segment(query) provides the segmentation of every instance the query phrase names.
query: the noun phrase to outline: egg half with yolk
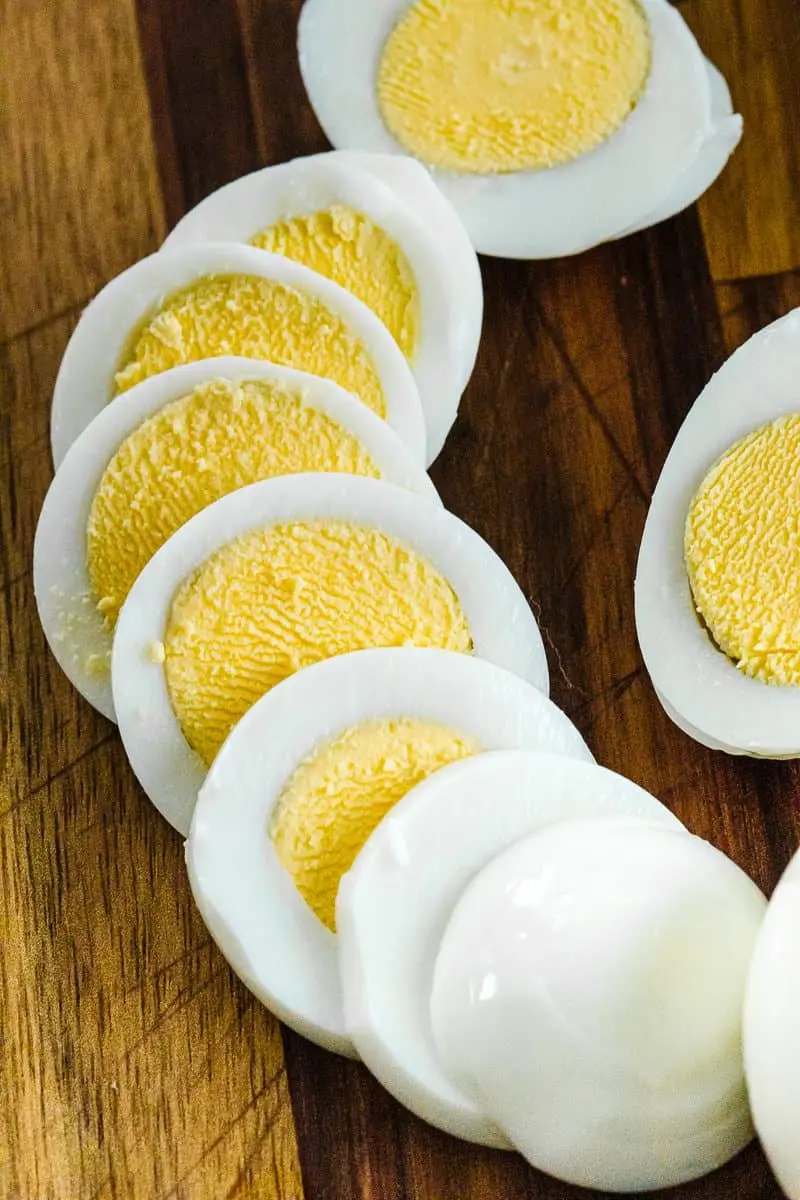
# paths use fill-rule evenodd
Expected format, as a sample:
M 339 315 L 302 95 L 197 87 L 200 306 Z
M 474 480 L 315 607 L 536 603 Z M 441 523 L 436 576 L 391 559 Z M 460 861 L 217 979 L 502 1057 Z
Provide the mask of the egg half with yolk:
M 355 0 L 306 0 L 298 29 L 300 63 L 309 98 L 330 140 L 339 148 L 411 154 L 431 169 L 434 179 L 461 216 L 476 248 L 482 253 L 521 258 L 545 258 L 574 253 L 630 230 L 670 209 L 670 196 L 691 202 L 695 185 L 709 184 L 740 137 L 742 123 L 726 109 L 720 119 L 712 108 L 712 81 L 700 49 L 679 13 L 665 0 L 413 0 L 375 0 L 367 6 Z
M 212 193 L 182 219 L 164 243 L 168 249 L 200 242 L 245 242 L 305 264 L 353 293 L 374 311 L 394 337 L 412 368 L 428 417 L 428 461 L 438 453 L 455 418 L 460 397 L 471 375 L 480 337 L 483 304 L 482 283 L 476 256 L 459 218 L 419 163 L 380 155 L 331 152 L 293 160 L 252 173 Z
M 555 754 L 541 750 L 494 750 L 447 766 L 420 783 L 400 800 L 372 833 L 339 887 L 336 921 L 346 1029 L 364 1063 L 396 1098 L 426 1121 L 458 1137 L 491 1145 L 509 1145 L 508 1139 L 441 1067 L 433 1045 L 429 1008 L 436 953 L 456 901 L 473 877 L 498 854 L 522 839 L 559 822 L 588 817 L 629 817 L 680 829 L 679 821 L 657 799 L 631 782 L 574 754 Z
M 636 580 L 636 621 L 641 650 L 654 686 L 667 712 L 683 730 L 704 744 L 733 753 L 780 758 L 800 755 L 800 484 L 800 400 L 797 383 L 800 360 L 800 310 L 796 310 L 749 339 L 718 371 L 691 409 L 668 456 L 653 497 L 641 545 Z
M 370 647 L 419 645 L 478 655 L 547 690 L 547 666 L 538 627 L 528 604 L 502 561 L 474 531 L 439 505 L 389 483 L 346 475 L 294 475 L 249 485 L 217 501 L 187 522 L 147 564 L 129 593 L 118 619 L 112 653 L 112 686 L 115 711 L 128 757 L 147 794 L 172 824 L 186 833 L 200 783 L 226 736 L 256 700 L 294 672 L 335 655 Z
M 177 529 L 208 504 L 239 487 L 273 476 L 313 471 L 347 473 L 382 479 L 437 500 L 436 492 L 421 464 L 390 427 L 353 396 L 328 380 L 264 362 L 233 358 L 205 359 L 155 375 L 125 392 L 95 418 L 72 445 L 49 490 L 38 523 L 34 549 L 34 585 L 40 617 L 52 652 L 77 689 L 108 718 L 114 718 L 109 667 L 113 630 L 122 604 L 141 569 Z
M 56 379 L 51 418 L 51 439 L 56 467 L 82 429 L 112 400 L 145 379 L 189 362 L 228 354 L 267 361 L 328 378 L 353 394 L 391 425 L 421 461 L 425 461 L 425 418 L 414 378 L 401 349 L 375 314 L 345 289 L 297 262 L 243 245 L 211 243 L 160 252 L 135 264 L 102 289 L 83 314 L 69 342 Z
M 575 727 L 540 691 L 518 677 L 478 658 L 440 650 L 405 647 L 362 651 L 333 658 L 296 673 L 255 704 L 236 726 L 218 755 L 200 792 L 186 848 L 191 888 L 210 931 L 238 974 L 265 1004 L 292 1027 L 326 1047 L 349 1055 L 356 1052 L 344 1024 L 333 908 L 339 883 L 374 828 L 384 829 L 404 794 L 448 765 L 491 749 L 524 746 L 587 759 L 591 757 Z M 457 824 L 435 848 L 442 861 L 449 861 L 451 840 L 460 838 Z M 413 1002 L 406 979 L 401 994 Z

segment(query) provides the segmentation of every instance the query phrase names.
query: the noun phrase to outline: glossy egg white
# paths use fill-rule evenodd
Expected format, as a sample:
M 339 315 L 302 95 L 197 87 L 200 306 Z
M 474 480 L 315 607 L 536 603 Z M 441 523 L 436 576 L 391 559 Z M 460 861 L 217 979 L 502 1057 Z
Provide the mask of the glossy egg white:
M 462 224 L 421 165 L 409 159 L 397 186 L 385 154 L 353 156 L 335 151 L 297 159 L 246 175 L 209 195 L 180 221 L 165 242 L 166 249 L 206 242 L 245 242 L 273 223 L 342 205 L 364 214 L 389 235 L 406 256 L 415 277 L 420 303 L 419 344 L 411 367 L 428 412 L 428 462 L 438 454 L 455 419 L 461 395 L 469 380 L 479 345 L 483 308 L 482 282 L 477 258 Z M 411 187 L 402 186 L 411 173 L 419 177 Z
M 332 381 L 270 363 L 225 356 L 190 363 L 149 378 L 122 394 L 93 419 L 71 446 L 47 493 L 38 523 L 34 545 L 34 588 L 38 611 L 50 649 L 68 678 L 83 696 L 107 718 L 114 720 L 110 673 L 93 669 L 92 664 L 109 660 L 113 635 L 92 601 L 87 565 L 87 526 L 94 495 L 107 466 L 125 438 L 166 405 L 192 392 L 196 387 L 220 378 L 236 383 L 258 380 L 271 381 L 302 394 L 306 405 L 326 414 L 361 442 L 387 481 L 416 492 L 436 503 L 439 497 L 422 465 L 388 423 Z
M 426 461 L 425 412 L 408 363 L 388 330 L 369 308 L 344 289 L 296 262 L 244 245 L 209 243 L 161 251 L 139 261 L 105 286 L 84 311 L 69 342 L 56 379 L 51 414 L 51 442 L 54 462 L 57 469 L 71 444 L 95 416 L 114 400 L 114 376 L 132 333 L 171 295 L 202 277 L 215 274 L 241 274 L 271 279 L 315 297 L 340 317 L 369 352 L 386 398 L 387 420 L 420 461 Z
M 765 910 L 764 896 L 737 866 L 703 840 L 659 824 L 607 818 L 561 823 L 520 842 L 496 858 L 467 885 L 442 936 L 434 971 L 430 1010 L 434 1043 L 443 1067 L 535 1167 L 565 1182 L 618 1194 L 672 1186 L 703 1176 L 730 1160 L 752 1137 L 741 1047 L 741 1013 L 750 958 Z
M 410 791 L 373 832 L 339 887 L 336 916 L 346 1029 L 364 1063 L 394 1096 L 424 1120 L 460 1138 L 496 1146 L 509 1146 L 508 1139 L 464 1091 L 452 1082 L 439 1063 L 432 1040 L 429 1007 L 437 951 L 454 906 L 470 880 L 496 856 L 520 840 L 560 822 L 589 817 L 628 817 L 682 829 L 678 821 L 657 799 L 632 782 L 586 760 L 586 755 L 565 756 L 527 750 L 498 750 L 446 766 Z
M 185 835 L 205 772 L 201 759 L 186 742 L 172 708 L 162 665 L 152 662 L 147 648 L 163 639 L 174 594 L 183 580 L 224 544 L 248 532 L 287 522 L 326 518 L 355 522 L 384 531 L 414 549 L 443 574 L 456 592 L 469 623 L 476 656 L 515 673 L 545 693 L 548 688 L 547 663 L 539 630 L 528 603 L 503 562 L 479 535 L 438 504 L 389 483 L 343 475 L 301 474 L 260 482 L 223 497 L 187 522 L 156 554 L 134 584 L 118 618 L 112 653 L 113 700 L 122 739 L 134 770 L 148 796 L 169 822 Z
M 697 617 L 684 560 L 684 529 L 691 502 L 711 466 L 739 439 L 773 419 L 799 411 L 798 374 L 800 367 L 800 308 L 759 332 L 736 351 L 713 377 L 688 414 L 671 449 L 654 492 L 642 540 L 636 575 L 636 626 L 642 654 L 655 689 L 667 713 L 686 733 L 710 748 L 759 757 L 786 758 L 800 756 L 800 688 L 770 686 L 744 675 L 714 644 Z
M 361 721 L 402 716 L 420 717 L 456 729 L 488 748 L 526 746 L 591 759 L 588 749 L 574 726 L 540 691 L 516 676 L 480 659 L 433 649 L 407 648 L 367 650 L 334 658 L 300 671 L 257 702 L 236 726 L 218 754 L 199 795 L 185 852 L 195 900 L 217 944 L 249 988 L 288 1025 L 325 1047 L 351 1056 L 357 1053 L 345 1024 L 337 958 L 337 938 L 306 904 L 279 860 L 267 831 L 274 806 L 296 767 L 319 745 Z M 436 845 L 437 854 L 449 860 L 452 841 L 460 835 L 454 826 Z M 402 999 L 417 1007 L 411 979 L 401 979 Z M 424 904 L 425 895 L 417 895 L 415 905 Z
M 800 1039 L 800 855 L 796 854 L 770 901 L 751 963 L 744 1012 L 744 1048 L 747 1079 L 755 1126 L 767 1156 L 782 1188 L 789 1200 L 800 1199 Z
M 717 136 L 718 124 L 712 112 L 711 84 L 702 53 L 681 15 L 665 0 L 642 0 L 651 28 L 652 65 L 643 96 L 622 126 L 597 148 L 564 165 L 549 169 L 482 176 L 431 169 L 433 178 L 463 220 L 475 248 L 483 254 L 522 259 L 547 258 L 576 253 L 635 228 L 650 213 L 658 221 L 660 207 L 682 202 L 685 191 L 673 201 L 668 200 L 683 177 L 692 192 L 699 174 L 689 184 L 687 173 L 697 166 L 706 144 Z M 298 37 L 301 70 L 310 101 L 328 137 L 337 148 L 400 154 L 405 152 L 384 124 L 379 110 L 375 80 L 385 40 L 410 4 L 405 0 L 306 0 L 300 19 Z M 712 167 L 705 167 L 702 176 L 712 175 Z

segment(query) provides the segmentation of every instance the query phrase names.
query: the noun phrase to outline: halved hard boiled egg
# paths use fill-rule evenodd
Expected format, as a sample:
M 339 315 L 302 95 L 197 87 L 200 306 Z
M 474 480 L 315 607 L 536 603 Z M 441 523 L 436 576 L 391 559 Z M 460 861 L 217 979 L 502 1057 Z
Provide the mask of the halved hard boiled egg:
M 800 310 L 796 310 L 745 342 L 715 375 L 691 409 L 668 456 L 653 497 L 642 541 L 636 577 L 636 623 L 643 658 L 663 706 L 680 727 L 703 744 L 733 753 L 780 758 L 800 755 L 800 414 L 797 381 L 800 358 Z
M 51 419 L 51 439 L 56 467 L 80 432 L 111 400 L 147 378 L 192 361 L 228 354 L 266 360 L 333 380 L 387 420 L 422 462 L 425 458 L 425 418 L 415 381 L 399 346 L 375 314 L 345 289 L 297 262 L 244 245 L 212 243 L 159 252 L 140 261 L 108 284 L 85 310 L 69 342 L 56 380 Z
M 113 700 L 122 738 L 134 770 L 153 803 L 184 834 L 206 771 L 233 726 L 264 693 L 301 668 L 345 652 L 373 647 L 419 645 L 473 654 L 516 673 L 546 692 L 549 679 L 540 632 L 525 598 L 501 560 L 475 532 L 436 503 L 385 482 L 341 475 L 293 475 L 254 484 L 220 499 L 187 522 L 152 558 L 133 586 L 119 616 L 112 653 Z
M 797 1021 L 800 1010 L 800 857 L 799 853 L 791 862 L 770 901 L 751 962 L 744 1013 L 744 1050 L 747 1079 L 755 1126 L 771 1165 L 788 1200 L 800 1200 L 800 1026 Z
M 587 759 L 591 757 L 575 727 L 541 692 L 517 676 L 474 657 L 430 649 L 405 648 L 366 650 L 333 658 L 296 673 L 255 704 L 235 728 L 218 755 L 200 792 L 185 852 L 194 896 L 216 942 L 248 987 L 287 1024 L 322 1045 L 345 1054 L 355 1054 L 343 1017 L 333 908 L 339 881 L 376 825 L 398 861 L 405 859 L 404 822 L 393 840 L 393 807 L 414 785 L 448 763 L 495 748 L 528 746 Z M 433 823 L 429 848 L 446 865 L 463 839 L 457 813 L 449 803 L 453 826 Z M 424 909 L 427 894 L 437 904 L 435 871 L 421 874 L 413 908 Z M 400 993 L 385 1002 L 419 1007 L 415 977 L 400 977 Z M 385 910 L 389 933 L 396 917 L 391 891 L 379 897 L 376 921 Z M 494 794 L 495 818 L 507 829 L 503 815 L 505 797 Z M 378 953 L 391 952 L 389 940 Z
M 501 5 L 488 0 L 378 0 L 366 6 L 357 0 L 306 0 L 299 24 L 299 61 L 310 100 L 330 140 L 339 148 L 412 155 L 431 169 L 434 179 L 461 216 L 476 249 L 483 253 L 516 258 L 545 258 L 574 253 L 657 219 L 724 164 L 719 138 L 724 125 L 726 145 L 741 132 L 712 111 L 712 89 L 704 58 L 681 15 L 665 0 L 509 0 Z
M 34 585 L 39 613 L 49 645 L 63 670 L 84 697 L 110 719 L 114 719 L 109 666 L 114 624 L 133 582 L 152 556 L 182 524 L 219 497 L 263 478 L 301 472 L 342 472 L 382 479 L 420 493 L 436 503 L 438 497 L 422 465 L 387 423 L 332 381 L 269 363 L 237 358 L 205 359 L 155 375 L 130 389 L 99 413 L 70 448 L 48 492 L 38 524 L 34 548 Z
M 507 1146 L 509 1140 L 471 1098 L 453 1083 L 440 1064 L 433 1043 L 429 1010 L 435 960 L 444 931 L 458 898 L 476 874 L 507 847 L 551 825 L 580 818 L 622 816 L 680 828 L 679 822 L 658 800 L 633 783 L 576 755 L 507 750 L 481 754 L 445 767 L 406 794 L 376 828 L 339 886 L 336 917 L 346 1030 L 367 1067 L 400 1102 L 428 1122 L 465 1140 Z
M 741 1048 L 742 1006 L 750 958 L 765 910 L 764 896 L 738 867 L 703 840 L 661 825 L 604 818 L 558 824 L 505 850 L 471 881 L 456 904 L 442 938 L 434 970 L 430 1009 L 434 1044 L 444 1069 L 534 1166 L 566 1182 L 617 1194 L 667 1187 L 700 1177 L 730 1160 L 752 1137 Z
M 353 293 L 378 315 L 404 352 L 429 410 L 428 461 L 437 455 L 456 417 L 460 397 L 472 373 L 480 337 L 483 303 L 482 283 L 476 256 L 460 220 L 420 165 L 408 159 L 400 173 L 401 187 L 397 187 L 393 173 L 382 166 L 390 156 L 331 152 L 297 159 L 247 175 L 211 194 L 181 220 L 165 242 L 166 249 L 201 242 L 246 242 L 303 263 Z M 404 177 L 416 176 L 411 186 L 403 187 Z

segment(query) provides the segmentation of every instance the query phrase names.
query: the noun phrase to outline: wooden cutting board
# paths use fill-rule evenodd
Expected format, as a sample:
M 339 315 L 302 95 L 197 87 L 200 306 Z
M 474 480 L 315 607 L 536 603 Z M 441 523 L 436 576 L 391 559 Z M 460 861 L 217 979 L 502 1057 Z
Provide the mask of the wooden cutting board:
M 31 548 L 36 519 L 49 479 L 48 406 L 59 358 L 83 305 L 114 274 L 154 248 L 181 213 L 209 191 L 248 170 L 326 146 L 301 88 L 294 47 L 297 0 L 7 0 L 0 4 L 0 598 L 0 985 L 0 1197 L 4 1200 L 174 1200 L 273 1197 L 283 1200 L 467 1200 L 572 1200 L 581 1194 L 530 1171 L 519 1158 L 459 1144 L 408 1116 L 359 1066 L 338 1060 L 280 1028 L 229 972 L 192 907 L 179 839 L 145 802 L 129 770 L 114 730 L 76 696 L 47 653 L 32 601 Z M 681 8 L 729 79 L 746 121 L 745 140 L 723 180 L 696 210 L 642 235 L 571 260 L 537 265 L 485 260 L 486 326 L 479 363 L 455 431 L 433 473 L 446 504 L 484 535 L 507 562 L 540 616 L 551 665 L 554 698 L 576 722 L 600 760 L 659 794 L 694 832 L 710 839 L 770 890 L 798 841 L 797 764 L 735 761 L 697 746 L 672 727 L 654 698 L 636 646 L 632 600 L 634 564 L 649 497 L 678 424 L 711 373 L 744 338 L 800 301 L 800 83 L 800 10 L 794 0 L 685 0 Z M 716 1176 L 672 1194 L 697 1200 L 766 1200 L 780 1194 L 754 1146 Z

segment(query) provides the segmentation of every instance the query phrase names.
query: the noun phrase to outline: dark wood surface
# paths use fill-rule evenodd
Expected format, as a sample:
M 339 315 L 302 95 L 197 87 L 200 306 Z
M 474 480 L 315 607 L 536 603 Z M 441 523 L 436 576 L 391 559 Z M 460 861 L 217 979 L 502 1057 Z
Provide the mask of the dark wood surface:
M 0 600 L 0 936 L 0 1196 L 5 1200 L 174 1200 L 273 1197 L 283 1200 L 463 1200 L 470 1198 L 569 1200 L 582 1194 L 536 1174 L 516 1157 L 470 1147 L 438 1134 L 402 1111 L 359 1066 L 338 1060 L 281 1029 L 235 979 L 212 945 L 190 900 L 179 839 L 141 797 L 113 729 L 76 696 L 48 655 L 35 615 L 30 567 L 33 530 L 50 475 L 48 407 L 58 361 L 81 308 L 107 279 L 156 245 L 185 208 L 241 172 L 326 146 L 302 91 L 294 53 L 295 0 L 0 0 Z M 760 326 L 800 302 L 799 10 L 791 0 L 684 0 L 681 8 L 727 75 L 747 122 L 745 141 L 724 179 L 699 208 L 655 230 L 568 261 L 534 265 L 485 260 L 486 323 L 479 363 L 456 428 L 433 474 L 447 504 L 483 534 L 510 566 L 541 618 L 556 699 L 579 726 L 600 760 L 659 794 L 693 830 L 720 846 L 769 890 L 797 843 L 799 766 L 730 760 L 693 744 L 670 724 L 657 703 L 640 662 L 633 621 L 632 582 L 639 538 L 659 468 L 687 408 L 723 357 Z M 758 1148 L 752 1147 L 722 1172 L 672 1195 L 697 1200 L 771 1200 L 780 1196 Z

